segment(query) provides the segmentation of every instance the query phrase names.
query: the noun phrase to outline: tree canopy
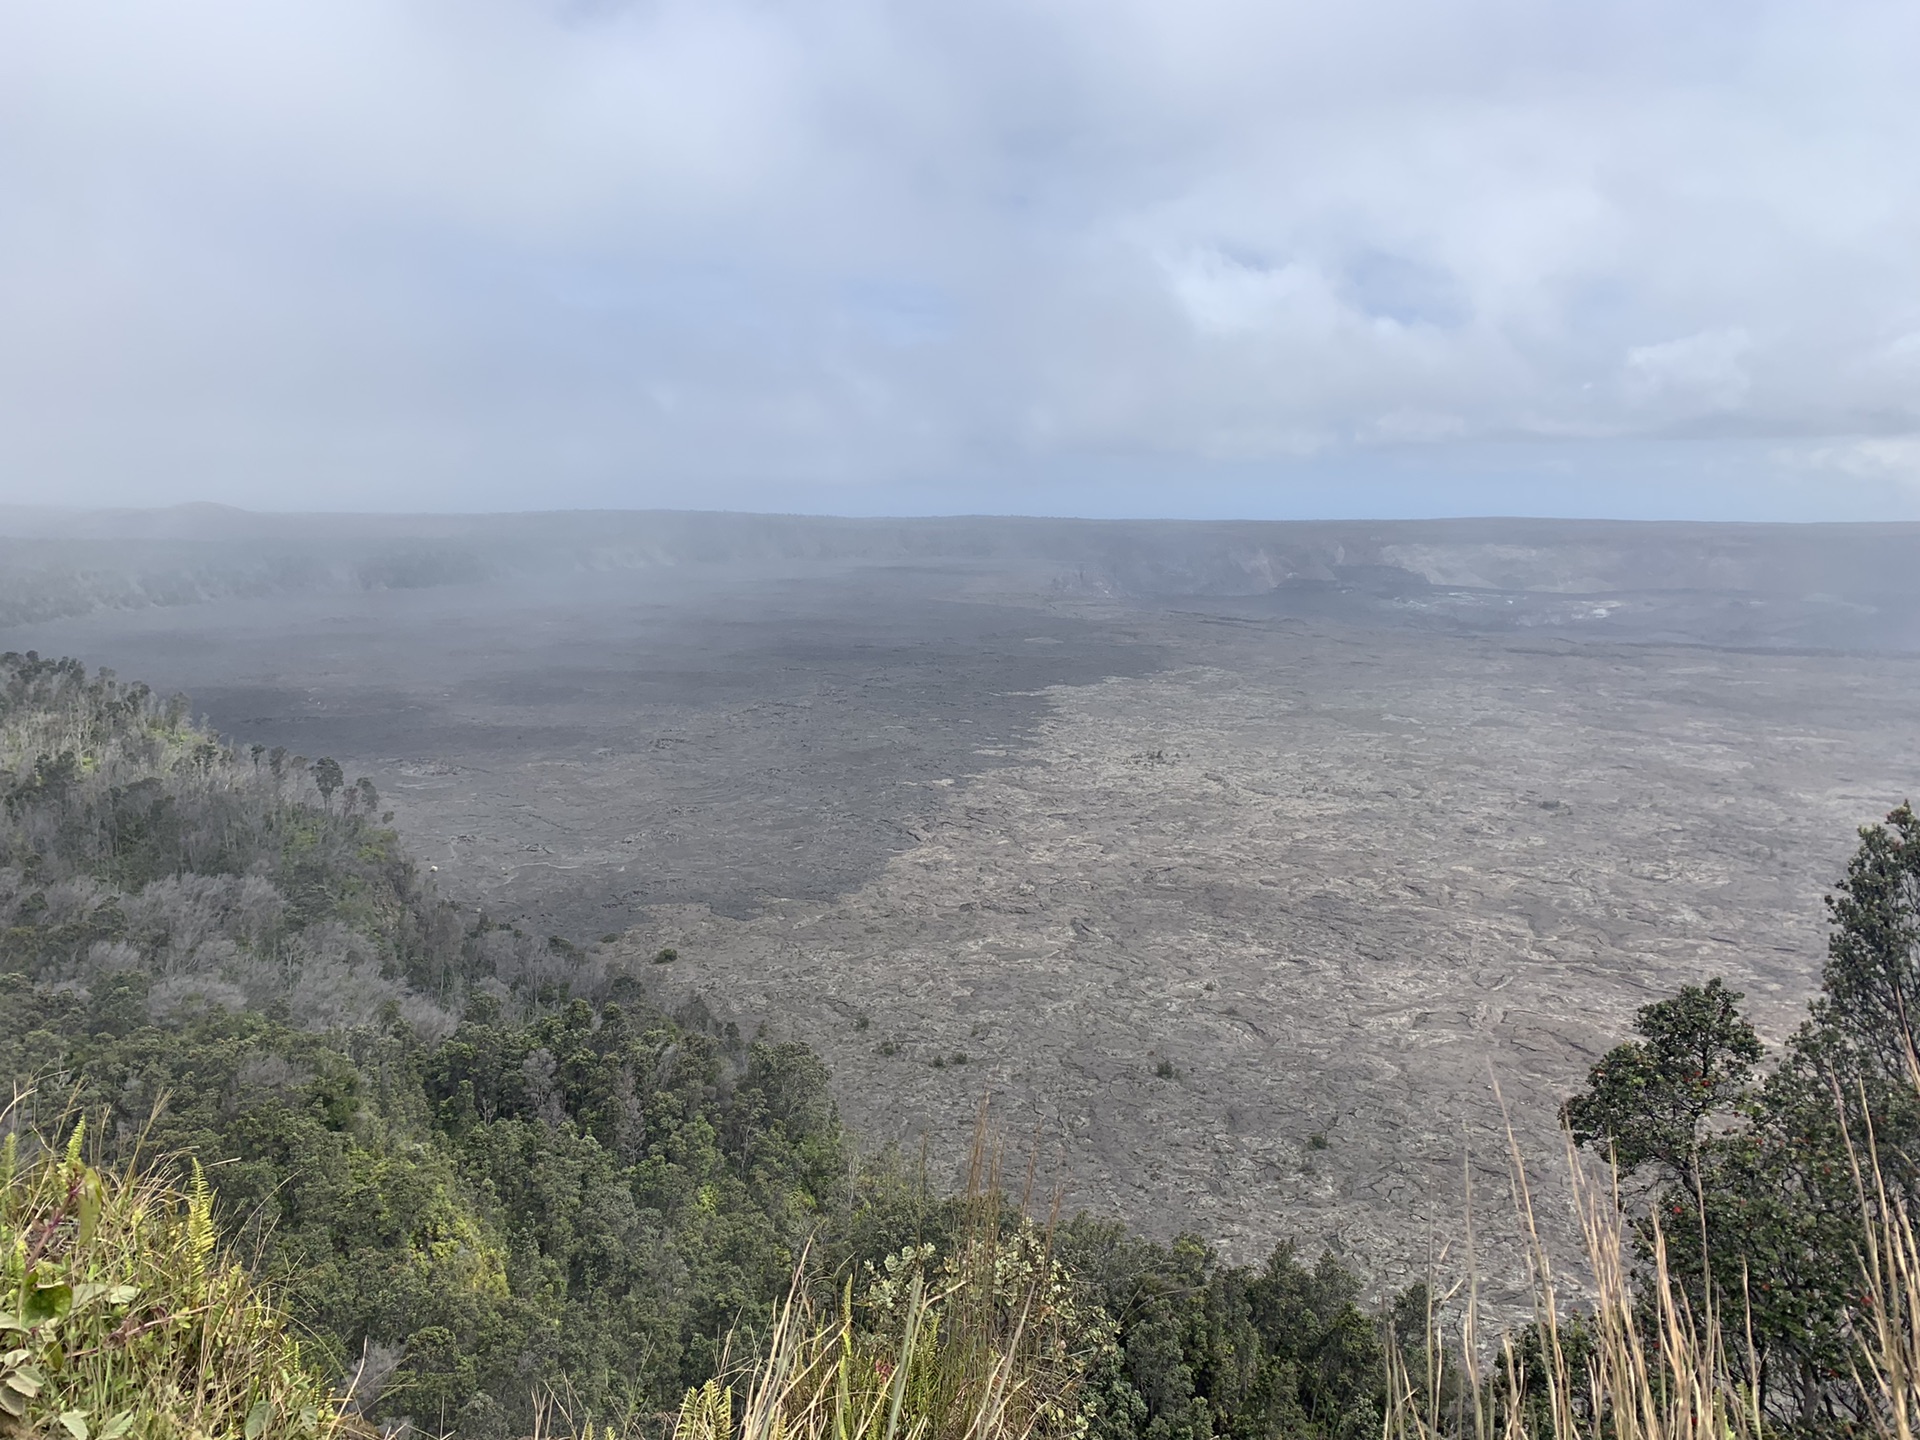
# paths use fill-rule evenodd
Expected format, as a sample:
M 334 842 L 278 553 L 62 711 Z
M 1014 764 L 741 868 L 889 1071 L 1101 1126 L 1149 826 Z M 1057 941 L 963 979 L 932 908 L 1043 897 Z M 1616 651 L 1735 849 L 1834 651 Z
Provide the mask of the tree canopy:
M 1750 1318 L 1756 1349 L 1750 1380 L 1776 1421 L 1814 1427 L 1865 1422 L 1870 1403 L 1852 1382 L 1853 1334 L 1867 1314 L 1859 1261 L 1883 1204 L 1920 1205 L 1920 1071 L 1914 1055 L 1915 1004 L 1920 1003 L 1920 821 L 1905 803 L 1859 834 L 1859 845 L 1827 901 L 1831 928 L 1820 990 L 1799 1029 L 1769 1058 L 1737 1006 L 1741 996 L 1716 980 L 1640 1010 L 1637 1038 L 1612 1050 L 1592 1067 L 1585 1090 L 1567 1102 L 1564 1113 L 1576 1139 L 1612 1156 L 1626 1176 L 1646 1178 L 1655 1194 L 1641 1233 L 1649 1246 L 1656 1222 L 1672 1237 L 1666 1263 L 1691 1286 L 1696 1305 Z M 1872 1185 L 1859 1182 L 1862 1163 L 1878 1170 Z

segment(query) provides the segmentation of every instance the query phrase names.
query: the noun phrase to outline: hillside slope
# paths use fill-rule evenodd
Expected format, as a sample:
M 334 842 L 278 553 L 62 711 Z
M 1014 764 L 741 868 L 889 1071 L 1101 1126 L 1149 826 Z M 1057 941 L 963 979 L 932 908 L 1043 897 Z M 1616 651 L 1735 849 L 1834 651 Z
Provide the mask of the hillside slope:
M 563 1402 L 570 1422 L 653 1432 L 687 1392 L 759 1348 L 797 1270 L 828 1302 L 855 1284 L 880 1330 L 896 1323 L 888 1288 L 974 1242 L 982 1204 L 1020 1224 L 989 1184 L 956 1201 L 882 1154 L 857 1164 L 818 1058 L 800 1044 L 757 1044 L 691 1010 L 672 1018 L 651 1004 L 643 973 L 670 955 L 621 964 L 463 912 L 433 892 L 385 824 L 376 791 L 327 761 L 229 745 L 187 721 L 187 706 L 70 661 L 7 653 L 0 671 L 0 1060 L 20 1094 L 5 1123 L 18 1136 L 58 1136 L 86 1116 L 102 1163 L 121 1168 L 157 1155 L 205 1170 L 210 1218 L 284 1297 L 307 1356 L 367 1419 L 478 1438 L 531 1434 L 541 1407 Z M 1357 1306 L 1360 1282 L 1329 1261 L 1306 1266 L 1283 1246 L 1264 1267 L 1228 1268 L 1197 1238 L 1161 1248 L 1084 1218 L 1053 1236 L 1078 1306 L 1072 1346 L 1047 1362 L 1063 1378 L 1040 1437 L 1235 1434 L 1269 1411 L 1295 1417 L 1300 1435 L 1358 1436 L 1382 1416 L 1381 1334 Z

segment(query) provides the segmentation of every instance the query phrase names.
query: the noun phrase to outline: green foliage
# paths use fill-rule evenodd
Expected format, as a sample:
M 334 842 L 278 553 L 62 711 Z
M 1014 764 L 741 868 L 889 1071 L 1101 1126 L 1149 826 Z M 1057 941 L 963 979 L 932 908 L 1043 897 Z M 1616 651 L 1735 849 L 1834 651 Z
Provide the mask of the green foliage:
M 777 1317 L 765 1356 L 731 1388 L 713 1379 L 686 1392 L 673 1429 L 676 1440 L 1046 1440 L 1084 1434 L 1086 1346 L 1107 1344 L 1103 1331 L 1080 1323 L 1069 1288 L 1036 1232 L 1029 1227 L 979 1243 L 976 1236 L 950 1255 L 940 1274 L 928 1276 L 932 1246 L 891 1254 L 858 1301 L 850 1282 L 840 1295 L 837 1316 L 824 1317 L 804 1289 L 796 1289 Z
M 658 1411 L 714 1369 L 731 1330 L 763 1324 L 790 1280 L 795 1255 L 846 1187 L 840 1130 L 819 1061 L 798 1046 L 752 1046 L 684 1027 L 648 1006 L 637 984 L 564 942 L 548 945 L 462 916 L 432 895 L 373 813 L 379 797 L 330 762 L 227 747 L 186 721 L 186 708 L 66 661 L 0 656 L 0 907 L 8 924 L 0 933 L 0 1053 L 15 1078 L 40 1076 L 45 1123 L 72 1107 L 99 1117 L 103 1157 L 124 1164 L 139 1152 L 203 1158 L 226 1234 L 282 1287 L 323 1368 L 352 1377 L 368 1414 L 488 1435 L 527 1428 L 535 1389 L 560 1389 L 602 1416 Z
M 1820 995 L 1813 1005 L 1809 1032 L 1797 1043 L 1843 1071 L 1902 1086 L 1914 1076 L 1915 1026 L 1920 1023 L 1920 817 L 1905 803 L 1888 815 L 1884 824 L 1862 829 L 1860 846 L 1827 904 L 1833 927 Z
M 1742 996 L 1714 978 L 1704 987 L 1684 986 L 1676 997 L 1640 1008 L 1634 1028 L 1644 1038 L 1615 1048 L 1590 1072 L 1588 1092 L 1567 1102 L 1562 1113 L 1577 1143 L 1604 1143 L 1625 1172 L 1656 1163 L 1676 1182 L 1689 1180 L 1707 1121 L 1741 1100 L 1762 1047 L 1753 1029 L 1737 1011 Z
M 1746 1377 L 1774 1422 L 1805 1429 L 1864 1423 L 1874 1403 L 1852 1380 L 1857 1335 L 1873 1318 L 1858 1260 L 1890 1206 L 1912 1211 L 1920 1200 L 1920 1073 L 1914 1064 L 1912 1008 L 1920 993 L 1920 821 L 1905 805 L 1860 834 L 1860 845 L 1827 904 L 1833 925 L 1820 996 L 1761 1082 L 1750 1078 L 1762 1048 L 1735 1006 L 1740 997 L 1714 982 L 1643 1010 L 1637 1027 L 1643 1039 L 1615 1049 L 1593 1068 L 1586 1092 L 1567 1103 L 1566 1114 L 1579 1140 L 1612 1147 L 1623 1170 L 1651 1186 L 1650 1216 L 1641 1229 L 1643 1262 L 1652 1260 L 1652 1216 L 1671 1234 L 1698 1235 L 1698 1243 L 1671 1247 L 1666 1264 L 1697 1309 L 1747 1316 L 1759 1362 Z M 1876 1179 L 1863 1190 L 1858 1167 L 1867 1162 Z
M 1360 1308 L 1360 1283 L 1328 1254 L 1311 1266 L 1301 1263 L 1292 1244 L 1279 1245 L 1262 1266 L 1226 1266 L 1198 1237 L 1184 1236 L 1165 1247 L 1133 1239 L 1119 1226 L 1080 1217 L 1062 1229 L 1057 1252 L 1093 1304 L 1117 1320 L 1115 1362 L 1097 1375 L 1096 1434 L 1113 1437 L 1142 1435 L 1154 1440 L 1206 1440 L 1213 1436 L 1258 1440 L 1285 1435 L 1348 1439 L 1378 1434 L 1385 1411 L 1385 1338 L 1379 1321 Z
M 70 1440 L 142 1440 L 191 1434 L 230 1435 L 251 1440 L 325 1440 L 340 1430 L 339 1406 L 304 1354 L 281 1310 L 215 1242 L 211 1190 L 197 1165 L 184 1191 L 156 1177 L 110 1176 L 83 1161 L 83 1129 L 74 1129 L 65 1148 L 48 1149 L 10 1132 L 0 1144 L 0 1229 L 15 1239 L 0 1256 L 0 1426 Z
M 686 1031 L 656 1012 L 580 1001 L 524 1026 L 488 1020 L 487 1005 L 435 1047 L 404 1035 L 314 1036 L 260 1015 L 208 1012 L 169 1026 L 144 1025 L 124 1035 L 68 1033 L 57 1058 L 81 1105 L 107 1118 L 111 1153 L 123 1159 L 134 1147 L 214 1158 L 222 1220 L 315 1335 L 317 1360 L 349 1374 L 369 1350 L 403 1357 L 365 1397 L 374 1419 L 405 1415 L 478 1435 L 529 1426 L 535 1385 L 563 1388 L 600 1416 L 657 1410 L 715 1369 L 729 1333 L 742 1323 L 762 1327 L 846 1172 L 839 1127 L 818 1061 L 798 1046 L 755 1046 L 737 1070 L 709 1037 Z M 168 1103 L 149 1127 L 144 1120 L 161 1096 Z

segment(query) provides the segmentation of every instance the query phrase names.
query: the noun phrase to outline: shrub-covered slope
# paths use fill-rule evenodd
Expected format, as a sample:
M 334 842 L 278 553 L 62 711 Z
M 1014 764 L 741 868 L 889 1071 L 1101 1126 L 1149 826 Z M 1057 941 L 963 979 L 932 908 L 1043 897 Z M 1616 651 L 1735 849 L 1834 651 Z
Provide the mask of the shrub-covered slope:
M 544 942 L 460 911 L 426 885 L 385 823 L 376 791 L 329 761 L 228 745 L 190 722 L 187 706 L 66 660 L 0 657 L 0 1062 L 31 1093 L 12 1113 L 14 1129 L 50 1135 L 89 1115 L 101 1162 L 125 1168 L 144 1154 L 201 1162 L 226 1239 L 280 1290 L 315 1362 L 371 1417 L 479 1437 L 529 1433 L 536 1405 L 560 1396 L 573 1422 L 664 1424 L 690 1389 L 759 1347 L 802 1261 L 828 1307 L 852 1283 L 868 1315 L 900 1268 L 954 1256 L 966 1202 L 937 1196 L 886 1158 L 855 1167 L 818 1059 L 802 1046 L 765 1044 L 652 1006 L 639 979 L 561 941 Z M 1113 1438 L 1356 1434 L 1378 1423 L 1384 1401 L 1379 1328 L 1358 1309 L 1359 1284 L 1330 1263 L 1308 1268 L 1283 1250 L 1265 1268 L 1226 1267 L 1198 1240 L 1164 1249 L 1082 1220 L 1053 1237 L 1078 1303 L 1074 1353 L 1056 1355 L 1041 1428 Z

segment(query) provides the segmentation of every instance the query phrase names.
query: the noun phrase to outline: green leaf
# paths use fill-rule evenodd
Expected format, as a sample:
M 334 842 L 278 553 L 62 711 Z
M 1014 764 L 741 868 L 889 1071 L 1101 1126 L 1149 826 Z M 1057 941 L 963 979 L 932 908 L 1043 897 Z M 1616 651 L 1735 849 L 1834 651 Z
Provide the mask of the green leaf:
M 269 1400 L 263 1399 L 255 1404 L 248 1413 L 244 1427 L 245 1440 L 257 1440 L 268 1424 L 272 1416 L 272 1406 Z
M 89 1440 L 90 1430 L 84 1414 L 77 1410 L 67 1410 L 58 1415 L 59 1423 L 74 1440 Z
M 137 1296 L 139 1287 L 128 1285 L 110 1285 L 99 1282 L 81 1282 L 72 1287 L 72 1308 L 77 1310 L 100 1301 L 111 1307 L 123 1306 Z
M 29 1327 L 35 1327 L 55 1321 L 65 1316 L 71 1310 L 74 1297 L 72 1287 L 63 1282 L 39 1287 L 28 1292 L 23 1310 L 24 1317 Z
M 121 1440 L 131 1430 L 134 1420 L 134 1412 L 130 1409 L 118 1412 L 107 1420 L 98 1433 L 97 1440 Z

